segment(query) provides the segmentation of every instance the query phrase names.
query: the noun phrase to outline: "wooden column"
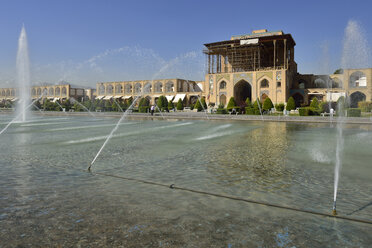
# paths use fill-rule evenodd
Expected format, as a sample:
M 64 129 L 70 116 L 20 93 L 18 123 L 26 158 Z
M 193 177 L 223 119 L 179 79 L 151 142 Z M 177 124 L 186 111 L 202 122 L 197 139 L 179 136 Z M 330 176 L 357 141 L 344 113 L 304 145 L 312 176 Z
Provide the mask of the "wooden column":
M 287 59 L 286 60 L 287 55 L 286 40 L 285 38 L 284 41 L 284 55 L 283 59 L 284 57 L 284 61 L 283 65 L 286 70 L 287 68 L 286 64 L 287 65 L 286 61 Z
M 276 68 L 276 40 L 273 41 L 274 47 L 274 61 L 273 65 L 274 67 L 274 71 Z

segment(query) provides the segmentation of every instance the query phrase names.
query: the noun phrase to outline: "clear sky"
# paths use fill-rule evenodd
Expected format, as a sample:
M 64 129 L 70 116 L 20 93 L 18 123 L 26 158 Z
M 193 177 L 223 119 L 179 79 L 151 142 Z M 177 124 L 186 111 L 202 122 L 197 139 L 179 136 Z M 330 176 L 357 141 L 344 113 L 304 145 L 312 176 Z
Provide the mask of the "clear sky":
M 0 87 L 12 86 L 15 76 L 15 61 L 18 38 L 23 22 L 26 28 L 29 43 L 32 78 L 32 82 L 45 82 L 54 83 L 63 80 L 76 84 L 95 86 L 96 81 L 111 81 L 176 77 L 203 80 L 205 60 L 202 51 L 204 43 L 227 40 L 233 35 L 249 33 L 253 30 L 266 28 L 271 31 L 282 30 L 286 33 L 291 33 L 296 42 L 295 57 L 300 73 L 331 73 L 340 66 L 345 27 L 350 20 L 356 21 L 363 30 L 363 35 L 369 45 L 372 40 L 372 1 L 325 1 L 299 1 L 260 1 L 178 0 L 121 1 L 107 0 L 96 1 L 92 0 L 0 0 Z

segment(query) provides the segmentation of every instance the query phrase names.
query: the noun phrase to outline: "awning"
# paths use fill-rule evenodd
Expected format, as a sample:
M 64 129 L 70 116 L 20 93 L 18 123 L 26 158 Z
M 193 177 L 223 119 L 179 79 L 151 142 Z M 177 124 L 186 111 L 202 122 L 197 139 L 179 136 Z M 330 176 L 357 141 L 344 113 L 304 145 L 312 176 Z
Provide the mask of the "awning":
M 122 97 L 123 96 L 114 96 L 115 99 L 118 99 Z
M 177 94 L 174 99 L 173 102 L 178 102 L 180 98 L 182 101 L 183 101 L 186 95 L 187 94 Z
M 132 97 L 133 96 L 124 96 L 123 99 L 128 99 Z
M 165 96 L 168 101 L 171 101 L 172 100 L 174 96 L 170 95 L 166 95 L 168 96 Z
M 106 96 L 102 99 L 107 100 L 109 100 L 114 97 L 112 96 Z
M 55 98 L 53 97 L 47 97 L 47 99 L 51 100 Z
M 100 100 L 104 98 L 106 96 L 97 96 L 96 99 Z
M 317 93 L 308 93 L 308 95 L 326 95 L 324 93 L 320 93 L 316 92 Z
M 19 99 L 17 98 L 12 98 L 14 99 L 11 99 L 9 100 L 13 102 Z
M 61 98 L 54 98 L 52 102 L 54 102 L 54 103 Z
M 162 95 L 152 95 L 153 98 L 157 98 L 161 96 Z

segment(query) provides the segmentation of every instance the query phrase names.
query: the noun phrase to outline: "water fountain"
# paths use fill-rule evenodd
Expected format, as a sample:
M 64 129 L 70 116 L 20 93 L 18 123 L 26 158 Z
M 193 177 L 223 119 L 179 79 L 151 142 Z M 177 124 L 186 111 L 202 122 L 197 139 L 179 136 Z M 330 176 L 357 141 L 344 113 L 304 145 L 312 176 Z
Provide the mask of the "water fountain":
M 368 67 L 370 50 L 365 39 L 363 30 L 360 26 L 356 21 L 350 20 L 346 26 L 344 35 L 342 56 L 341 63 L 342 68 L 348 69 L 357 68 L 364 68 Z M 337 215 L 336 206 L 337 194 L 340 175 L 340 171 L 342 167 L 343 161 L 344 141 L 344 137 L 343 133 L 345 118 L 345 109 L 347 102 L 347 98 L 344 104 L 341 100 L 338 104 L 338 110 L 337 108 L 338 116 L 337 126 L 336 151 L 336 156 L 334 173 L 334 193 L 332 213 L 333 215 Z M 348 83 L 349 79 L 344 76 L 343 80 L 344 84 Z
M 17 72 L 17 86 L 19 90 L 19 101 L 17 107 L 17 117 L 19 114 L 19 121 L 24 122 L 26 121 L 29 112 L 27 106 L 30 101 L 30 70 L 29 55 L 28 48 L 27 37 L 24 25 L 23 24 L 21 31 L 18 42 L 18 49 L 16 62 Z

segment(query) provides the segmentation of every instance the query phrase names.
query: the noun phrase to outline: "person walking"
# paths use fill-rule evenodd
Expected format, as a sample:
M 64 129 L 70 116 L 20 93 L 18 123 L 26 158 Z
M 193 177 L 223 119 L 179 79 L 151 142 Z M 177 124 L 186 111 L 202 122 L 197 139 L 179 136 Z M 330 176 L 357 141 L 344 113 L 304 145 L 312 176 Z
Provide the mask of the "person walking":
M 151 115 L 155 114 L 154 113 L 155 107 L 153 104 L 151 107 Z

